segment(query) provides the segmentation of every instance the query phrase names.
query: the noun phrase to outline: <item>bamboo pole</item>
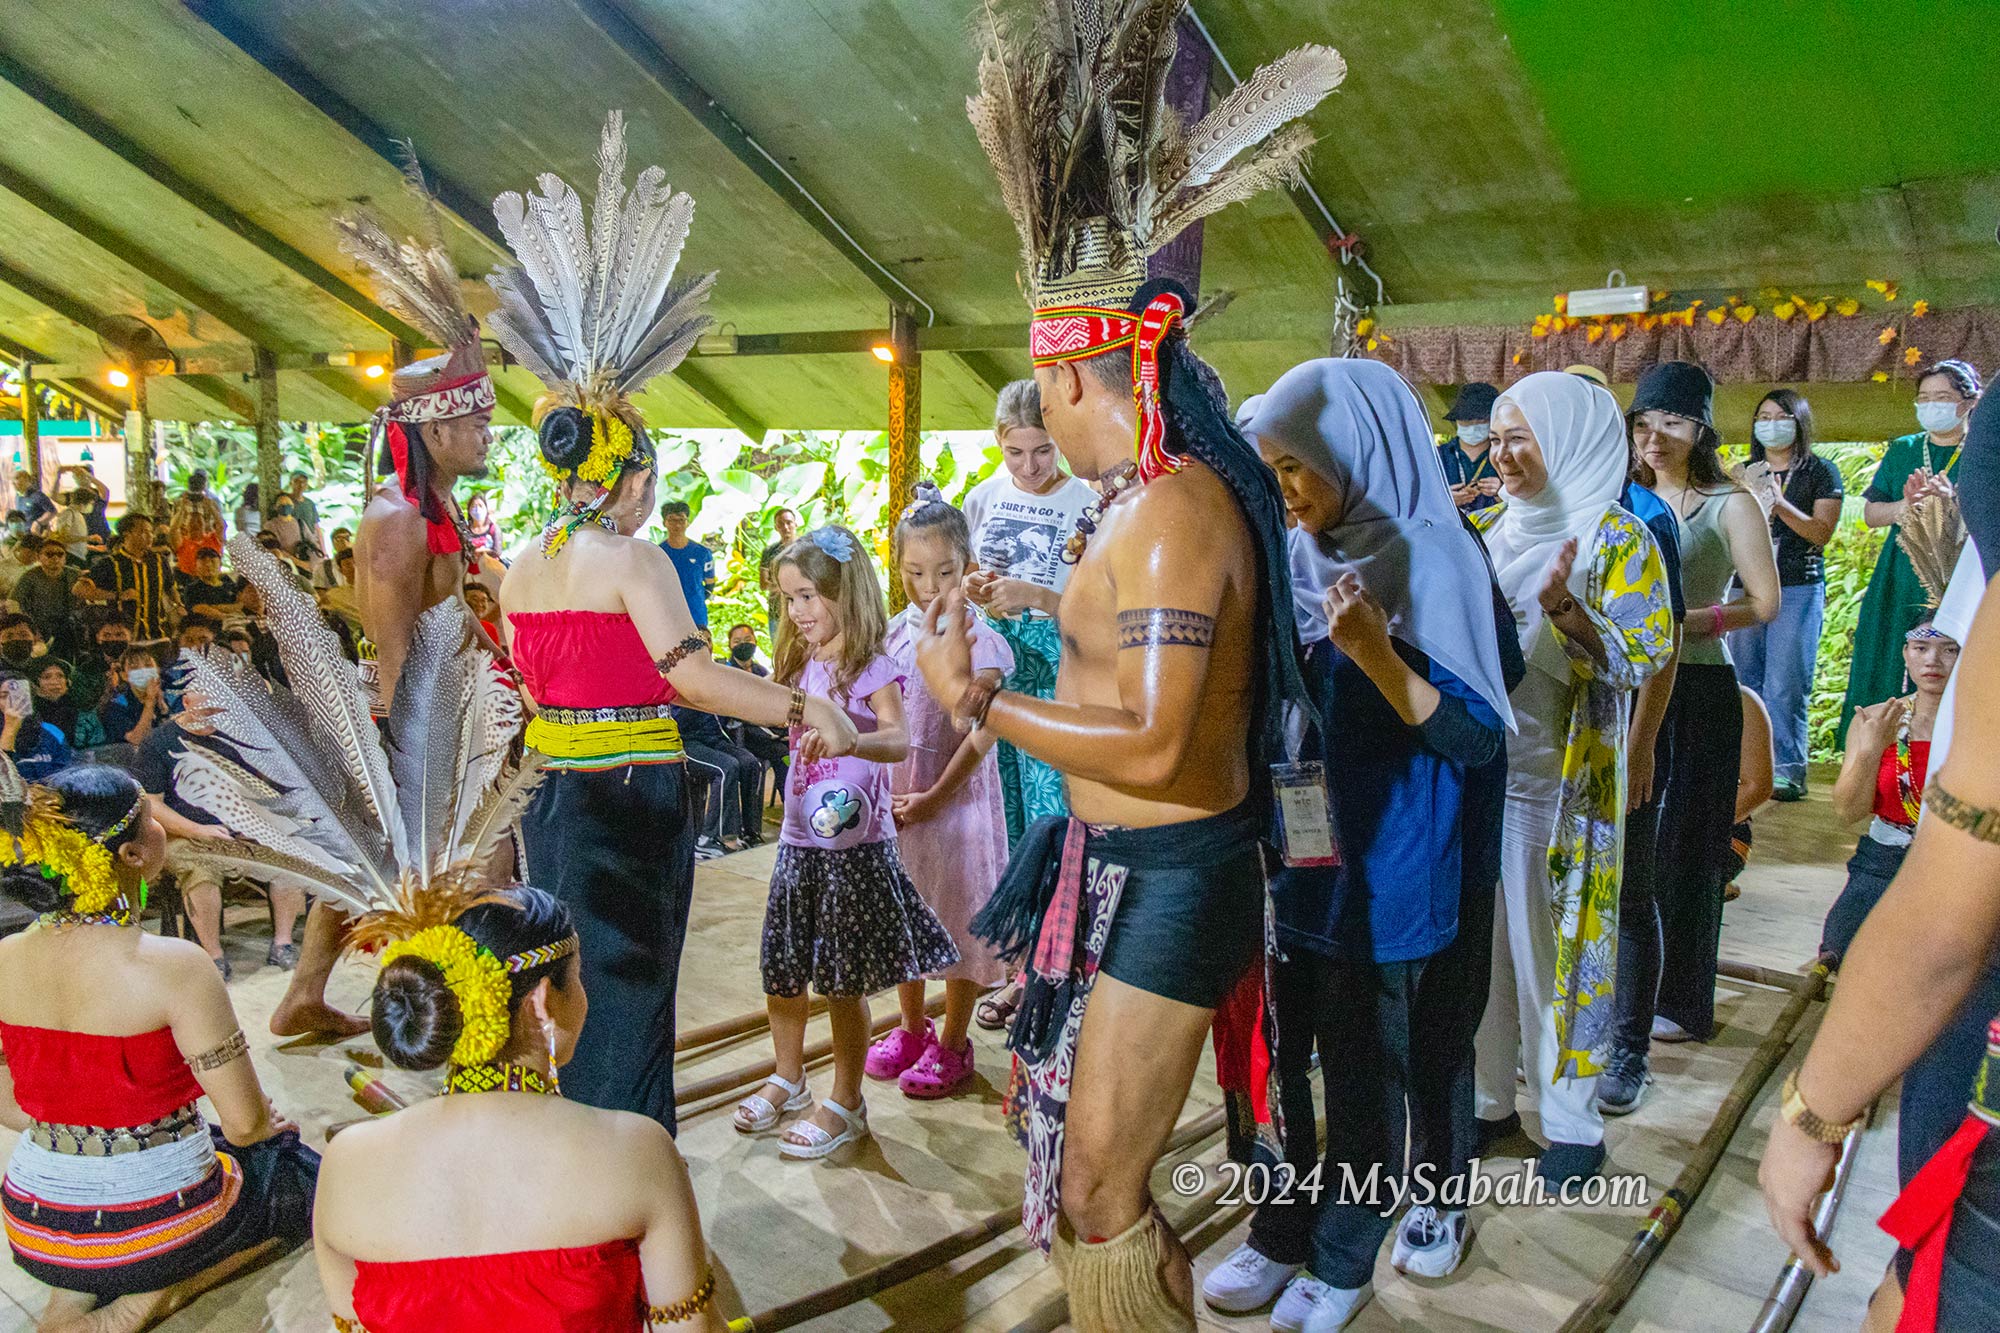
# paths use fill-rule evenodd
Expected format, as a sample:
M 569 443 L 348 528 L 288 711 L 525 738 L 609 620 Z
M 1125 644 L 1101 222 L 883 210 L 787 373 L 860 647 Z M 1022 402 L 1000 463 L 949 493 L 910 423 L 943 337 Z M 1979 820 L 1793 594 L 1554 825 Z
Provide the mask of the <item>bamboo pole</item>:
M 1735 1082 L 1690 1159 L 1609 1272 L 1561 1326 L 1560 1333 L 1600 1333 L 1609 1328 L 1653 1262 L 1664 1249 L 1695 1202 L 1759 1092 L 1791 1048 L 1794 1029 L 1825 989 L 1832 957 L 1823 955 L 1798 981 L 1778 1019 Z
M 1717 974 L 1721 976 L 1790 991 L 1796 988 L 1806 973 L 1785 971 L 1728 959 L 1720 959 L 1717 965 Z
M 20 388 L 22 407 L 22 467 L 35 478 L 37 485 L 45 485 L 39 431 L 39 411 L 33 363 L 24 359 L 20 365 Z
M 699 1081 L 676 1091 L 676 1107 L 683 1107 L 743 1088 L 756 1086 L 769 1079 L 776 1069 L 776 1059 L 772 1058 Z M 809 1067 L 831 1056 L 834 1042 L 829 1038 L 805 1048 L 805 1062 Z M 882 1035 L 901 1021 L 899 1012 L 892 1012 L 871 1024 L 871 1036 Z M 943 1012 L 945 997 L 938 994 L 927 1003 L 925 1013 L 933 1017 Z
M 763 1312 L 729 1321 L 729 1333 L 779 1333 L 875 1296 L 952 1261 L 1019 1226 L 1021 1203 L 1017 1201 L 941 1240 L 818 1291 Z M 1172 1136 L 1163 1156 L 1180 1154 L 1205 1142 L 1226 1127 L 1226 1109 L 1218 1107 L 1189 1122 Z
M 1813 1280 L 1812 1274 L 1794 1254 L 1786 1260 L 1749 1333 L 1787 1333 L 1795 1320 Z M 1814 1234 L 1824 1240 L 1829 1238 L 1864 1134 L 1873 1120 L 1875 1107 L 1871 1104 L 1864 1124 L 1849 1132 L 1843 1140 L 1831 1185 L 1820 1198 L 1812 1218 Z
M 676 1038 L 675 1051 L 679 1053 L 722 1042 L 767 1028 L 769 1023 L 768 1011 L 760 1009 L 683 1033 Z M 816 996 L 809 1002 L 808 1017 L 825 1012 L 826 998 Z

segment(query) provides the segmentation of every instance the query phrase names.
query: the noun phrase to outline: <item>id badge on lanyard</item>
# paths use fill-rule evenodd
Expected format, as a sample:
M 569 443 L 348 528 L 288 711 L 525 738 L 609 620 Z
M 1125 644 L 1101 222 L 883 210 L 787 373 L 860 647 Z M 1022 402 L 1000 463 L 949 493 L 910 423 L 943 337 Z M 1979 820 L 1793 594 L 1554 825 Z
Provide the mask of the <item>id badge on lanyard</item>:
M 1272 765 L 1273 792 L 1279 814 L 1280 849 L 1287 867 L 1327 867 L 1341 865 L 1341 855 L 1333 833 L 1331 799 L 1323 764 L 1316 761 Z

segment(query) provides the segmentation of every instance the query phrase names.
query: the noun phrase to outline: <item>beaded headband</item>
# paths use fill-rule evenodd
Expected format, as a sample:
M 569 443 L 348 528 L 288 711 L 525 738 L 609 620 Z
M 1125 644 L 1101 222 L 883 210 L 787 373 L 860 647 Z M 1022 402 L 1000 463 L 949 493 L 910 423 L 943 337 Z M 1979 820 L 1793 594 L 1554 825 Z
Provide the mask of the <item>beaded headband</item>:
M 120 835 L 136 820 L 144 806 L 145 796 L 143 791 L 124 816 L 100 833 L 90 839 L 101 846 L 106 846 Z
M 1905 638 L 1906 642 L 1919 642 L 1935 640 L 1949 640 L 1951 636 L 1941 631 L 1932 623 L 1927 621 L 1913 628 L 1907 632 Z

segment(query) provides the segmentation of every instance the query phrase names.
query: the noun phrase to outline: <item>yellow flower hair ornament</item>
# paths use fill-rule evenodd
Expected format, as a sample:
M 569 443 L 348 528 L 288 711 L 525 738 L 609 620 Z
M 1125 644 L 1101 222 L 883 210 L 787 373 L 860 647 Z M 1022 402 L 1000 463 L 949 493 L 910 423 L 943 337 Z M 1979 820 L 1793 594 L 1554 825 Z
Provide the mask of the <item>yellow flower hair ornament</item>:
M 506 963 L 454 925 L 428 926 L 407 939 L 388 944 L 381 955 L 384 968 L 401 957 L 418 957 L 437 967 L 458 1004 L 463 1024 L 450 1056 L 451 1064 L 462 1066 L 481 1064 L 495 1059 L 506 1044 L 510 1031 L 512 988 Z
M 80 830 L 61 813 L 60 798 L 37 787 L 31 790 L 29 813 L 19 837 L 0 837 L 0 863 L 35 867 L 73 897 L 72 911 L 85 915 L 104 913 L 122 894 L 107 844 L 129 827 L 144 805 L 142 796 L 125 816 L 96 839 Z
M 576 479 L 594 484 L 595 494 L 586 499 L 572 499 L 563 504 L 544 530 L 540 549 L 550 558 L 558 554 L 578 528 L 592 521 L 616 533 L 616 524 L 603 515 L 602 508 L 618 478 L 634 456 L 636 442 L 633 428 L 616 414 L 601 407 L 588 406 L 581 409 L 591 423 L 592 445 L 584 460 L 574 469 L 557 467 L 544 458 L 543 467 L 558 483 Z

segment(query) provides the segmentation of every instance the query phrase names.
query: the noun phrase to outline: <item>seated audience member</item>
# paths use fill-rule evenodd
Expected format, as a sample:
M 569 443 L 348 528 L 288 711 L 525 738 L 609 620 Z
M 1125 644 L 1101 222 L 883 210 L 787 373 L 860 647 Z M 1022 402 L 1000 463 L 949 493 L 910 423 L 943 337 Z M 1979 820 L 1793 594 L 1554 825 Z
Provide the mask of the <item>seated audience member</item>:
M 221 621 L 205 614 L 190 614 L 183 621 L 176 638 L 176 646 L 181 650 L 205 651 L 216 643 L 221 626 Z
M 23 533 L 18 536 L 10 536 L 0 550 L 0 597 L 11 598 L 16 583 L 27 570 L 35 567 L 41 544 L 40 539 L 30 537 Z
M 21 1133 L 7 1167 L 4 1195 L 8 1239 L 18 1268 L 53 1291 L 38 1327 L 49 1333 L 127 1333 L 154 1325 L 204 1292 L 308 1239 L 319 1160 L 265 1098 L 227 992 L 187 942 L 143 934 L 136 919 L 143 884 L 162 870 L 162 832 L 136 782 L 116 769 L 92 764 L 55 775 L 37 797 L 55 811 L 30 817 L 19 860 L 3 881 L 6 893 L 57 922 L 0 942 L 0 1031 L 9 1076 L 0 1092 L 0 1122 Z M 205 1098 L 220 1124 L 212 1130 L 200 1111 Z
M 0 614 L 0 664 L 11 670 L 25 674 L 34 660 L 46 654 L 48 650 L 43 637 L 30 617 L 17 613 Z
M 500 637 L 498 625 L 500 614 L 499 608 L 491 593 L 482 583 L 466 583 L 463 588 L 463 596 L 474 616 L 498 643 Z
M 264 623 L 264 610 L 261 594 L 255 584 L 245 581 L 240 604 L 245 619 L 242 627 L 251 637 L 251 663 L 265 679 L 276 685 L 284 686 L 288 683 L 275 637 Z
M 344 582 L 351 583 L 352 579 L 343 580 L 339 572 L 338 561 L 342 553 L 352 549 L 352 533 L 347 527 L 335 528 L 330 535 L 332 550 L 330 555 L 316 563 L 314 574 L 314 585 L 317 590 L 338 586 Z
M 232 626 L 225 629 L 219 640 L 222 647 L 245 665 L 254 667 L 252 655 L 253 640 L 249 631 L 241 626 Z
M 187 735 L 176 721 L 167 717 L 139 745 L 130 770 L 153 800 L 153 808 L 167 836 L 165 870 L 173 876 L 199 943 L 225 980 L 233 979 L 233 968 L 222 946 L 222 879 L 214 869 L 187 855 L 188 839 L 230 836 L 227 829 L 208 823 L 202 811 L 182 799 L 173 785 L 175 759 L 187 743 Z M 274 933 L 265 960 L 268 965 L 288 971 L 297 964 L 298 950 L 292 935 L 307 903 L 303 889 L 238 880 L 267 894 Z M 209 738 L 202 745 L 226 759 L 241 762 L 234 750 L 223 742 Z
M 337 582 L 316 594 L 322 609 L 346 623 L 350 630 L 359 630 L 360 622 L 357 588 L 355 580 L 355 555 L 350 547 L 332 558 L 338 577 Z
M 37 550 L 35 568 L 25 571 L 14 585 L 13 598 L 21 614 L 29 619 L 43 639 L 53 644 L 58 654 L 68 654 L 73 647 L 74 617 L 80 605 L 77 589 L 79 575 L 68 567 L 67 549 L 60 541 L 49 539 L 41 542 Z
M 38 783 L 73 763 L 71 747 L 55 728 L 35 718 L 32 686 L 17 673 L 0 675 L 0 747 L 12 760 L 24 779 Z
M 156 725 L 166 720 L 171 709 L 157 651 L 149 645 L 135 645 L 127 649 L 121 660 L 121 677 L 113 685 L 111 695 L 99 710 L 105 740 L 112 743 L 143 744 Z
M 757 726 L 737 719 L 727 719 L 722 729 L 737 746 L 749 752 L 765 770 L 776 775 L 776 784 L 771 789 L 774 797 L 782 792 L 789 761 L 789 740 L 784 729 Z M 729 654 L 725 660 L 730 667 L 760 676 L 768 676 L 768 669 L 756 660 L 757 645 L 754 626 L 738 623 L 728 632 Z M 765 789 L 762 773 L 756 777 L 755 791 L 761 797 Z M 745 827 L 761 840 L 761 832 L 753 823 Z
M 290 550 L 286 548 L 279 533 L 267 526 L 257 534 L 258 544 L 278 557 L 280 564 L 300 582 L 300 587 L 311 589 L 311 577 L 307 566 Z
M 81 707 L 95 712 L 109 699 L 111 680 L 132 642 L 131 623 L 115 611 L 106 611 L 107 618 L 95 628 L 89 650 L 79 653 L 73 660 L 71 693 Z
M 684 751 L 698 776 L 708 777 L 708 794 L 697 844 L 697 856 L 712 857 L 762 844 L 762 767 L 752 752 L 730 739 L 713 715 L 677 706 L 673 709 L 676 721 L 681 724 Z
M 218 616 L 234 613 L 238 608 L 242 580 L 222 572 L 220 552 L 208 546 L 201 546 L 193 550 L 194 573 L 180 577 L 181 602 L 188 612 L 207 610 Z
M 73 750 L 87 749 L 102 744 L 104 739 L 99 718 L 93 708 L 83 706 L 72 690 L 72 672 L 69 664 L 59 659 L 47 658 L 32 665 L 33 713 L 35 720 L 54 729 Z
M 63 493 L 62 504 L 55 517 L 50 535 L 64 544 L 70 557 L 80 561 L 87 558 L 89 530 L 89 510 L 96 498 L 93 491 L 79 489 Z

